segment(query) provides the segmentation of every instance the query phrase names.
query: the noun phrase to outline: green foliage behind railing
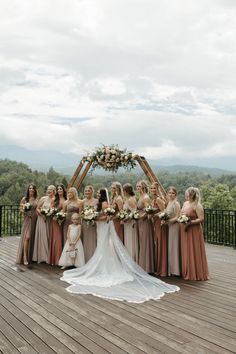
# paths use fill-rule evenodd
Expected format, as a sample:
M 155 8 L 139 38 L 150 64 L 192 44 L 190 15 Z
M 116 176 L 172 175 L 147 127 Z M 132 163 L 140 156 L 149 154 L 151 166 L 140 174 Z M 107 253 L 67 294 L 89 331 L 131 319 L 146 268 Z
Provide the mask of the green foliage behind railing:
M 206 242 L 221 245 L 232 246 L 236 249 L 236 211 L 232 210 L 221 210 L 205 209 L 204 212 L 205 216 L 204 223 L 204 236 Z M 22 220 L 23 220 L 22 216 L 19 212 L 19 205 L 0 205 L 0 236 L 6 236 L 19 235 L 21 231 Z

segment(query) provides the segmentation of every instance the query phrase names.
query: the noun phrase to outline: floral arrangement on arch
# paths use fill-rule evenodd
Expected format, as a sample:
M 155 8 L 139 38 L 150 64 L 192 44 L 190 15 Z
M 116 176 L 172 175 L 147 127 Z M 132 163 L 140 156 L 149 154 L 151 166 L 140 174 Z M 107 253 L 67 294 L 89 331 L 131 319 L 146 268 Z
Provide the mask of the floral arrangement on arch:
M 85 157 L 83 161 L 87 161 L 93 163 L 92 167 L 93 169 L 101 167 L 108 171 L 117 172 L 118 168 L 121 167 L 130 170 L 136 167 L 135 156 L 132 152 L 128 152 L 127 149 L 120 149 L 117 145 L 113 144 L 109 146 L 102 145 L 101 147 L 97 147 L 94 152 L 90 153 Z

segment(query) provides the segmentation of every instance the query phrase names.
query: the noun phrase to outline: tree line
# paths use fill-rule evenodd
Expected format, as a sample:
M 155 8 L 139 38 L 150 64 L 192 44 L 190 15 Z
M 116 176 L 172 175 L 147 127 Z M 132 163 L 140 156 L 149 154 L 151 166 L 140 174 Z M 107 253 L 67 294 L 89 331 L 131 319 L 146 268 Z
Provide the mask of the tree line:
M 178 191 L 178 198 L 182 205 L 184 198 L 184 192 L 190 186 L 194 186 L 200 188 L 204 208 L 217 209 L 236 210 L 236 174 L 230 174 L 218 176 L 214 176 L 200 172 L 193 171 L 185 172 L 187 171 L 172 173 L 163 171 L 155 172 L 166 191 L 169 186 L 175 186 Z M 31 170 L 26 164 L 5 159 L 0 161 L 0 205 L 10 205 L 19 204 L 20 200 L 24 195 L 28 184 L 33 182 L 37 185 L 39 196 L 44 195 L 48 185 L 63 183 L 66 187 L 71 176 L 62 175 L 51 167 L 46 173 L 35 170 Z M 131 171 L 114 174 L 94 174 L 88 173 L 79 191 L 80 198 L 82 197 L 83 188 L 88 184 L 92 184 L 96 190 L 102 187 L 110 188 L 112 182 L 116 180 L 123 184 L 128 182 L 135 186 L 138 180 L 147 178 L 142 171 L 133 172 Z

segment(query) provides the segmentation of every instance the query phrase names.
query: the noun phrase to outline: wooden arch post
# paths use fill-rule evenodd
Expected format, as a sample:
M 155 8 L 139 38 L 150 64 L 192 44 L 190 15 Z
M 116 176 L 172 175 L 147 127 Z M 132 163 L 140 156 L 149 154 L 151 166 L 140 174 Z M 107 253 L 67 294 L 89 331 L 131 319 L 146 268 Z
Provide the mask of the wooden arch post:
M 86 161 L 86 157 L 83 157 L 80 163 L 68 184 L 68 188 L 73 187 L 79 189 L 91 166 L 92 166 L 92 162 L 88 161 Z M 153 171 L 144 156 L 135 155 L 134 160 L 136 160 L 137 161 L 147 177 L 151 183 L 156 182 L 157 182 L 159 186 L 159 190 L 161 193 L 164 199 L 166 199 L 166 193 L 161 183 L 158 178 Z

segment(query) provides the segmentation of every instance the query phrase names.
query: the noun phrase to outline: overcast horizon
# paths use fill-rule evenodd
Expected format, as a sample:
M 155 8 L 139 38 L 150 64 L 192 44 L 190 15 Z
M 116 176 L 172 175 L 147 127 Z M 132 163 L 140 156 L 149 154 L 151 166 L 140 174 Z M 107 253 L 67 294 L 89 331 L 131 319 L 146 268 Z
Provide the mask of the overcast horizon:
M 0 0 L 0 121 L 0 146 L 14 146 L 36 151 L 54 151 L 82 156 L 101 144 L 116 143 L 120 146 L 163 164 L 180 164 L 205 166 L 236 170 L 236 77 L 235 73 L 236 61 L 236 1 L 230 0 L 167 0 L 163 1 L 157 0 L 62 0 L 58 1 Z

